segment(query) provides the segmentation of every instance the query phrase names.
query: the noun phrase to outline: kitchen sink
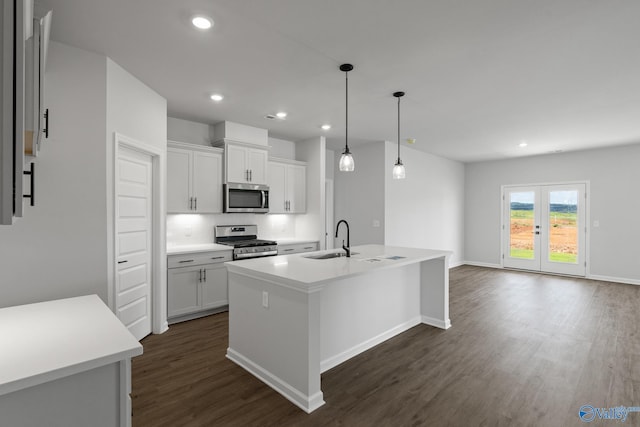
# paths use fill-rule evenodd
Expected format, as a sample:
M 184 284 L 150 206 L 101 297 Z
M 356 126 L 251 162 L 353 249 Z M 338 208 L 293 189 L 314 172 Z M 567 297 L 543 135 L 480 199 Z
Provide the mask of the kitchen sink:
M 314 255 L 304 256 L 304 258 L 312 259 L 316 259 L 320 260 L 337 258 L 346 256 L 346 252 L 342 251 L 338 252 L 328 253 L 318 255 Z M 352 251 L 351 256 L 356 255 L 359 253 L 353 252 Z

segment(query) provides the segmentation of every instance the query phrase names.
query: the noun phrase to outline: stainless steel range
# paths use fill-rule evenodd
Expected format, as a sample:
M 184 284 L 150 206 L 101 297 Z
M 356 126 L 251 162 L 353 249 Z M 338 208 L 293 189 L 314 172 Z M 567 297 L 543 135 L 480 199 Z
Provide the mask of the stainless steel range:
M 233 259 L 237 260 L 277 255 L 277 242 L 268 240 L 257 239 L 257 225 L 233 225 L 229 226 L 215 226 L 215 243 L 231 246 L 233 247 Z

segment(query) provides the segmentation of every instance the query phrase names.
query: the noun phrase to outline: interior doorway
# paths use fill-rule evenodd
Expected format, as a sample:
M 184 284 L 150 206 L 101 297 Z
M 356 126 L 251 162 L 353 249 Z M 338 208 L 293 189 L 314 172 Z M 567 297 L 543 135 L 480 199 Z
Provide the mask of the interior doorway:
M 153 225 L 152 198 L 153 190 L 152 185 L 153 167 L 152 156 L 147 153 L 139 152 L 127 147 L 121 147 L 118 151 L 115 173 L 116 183 L 115 211 L 116 215 L 116 238 L 115 242 L 117 269 L 115 280 L 115 301 L 116 315 L 135 337 L 139 340 L 151 333 L 152 313 L 152 231 Z
M 503 232 L 502 251 L 503 267 L 579 276 L 586 276 L 586 183 L 565 183 L 559 184 L 520 186 L 503 186 Z

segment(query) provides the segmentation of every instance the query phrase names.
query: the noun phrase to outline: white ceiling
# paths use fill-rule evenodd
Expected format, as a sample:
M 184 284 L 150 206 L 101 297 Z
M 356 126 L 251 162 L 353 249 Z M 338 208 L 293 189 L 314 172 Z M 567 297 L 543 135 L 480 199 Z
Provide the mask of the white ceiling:
M 108 56 L 167 99 L 169 116 L 211 124 L 226 120 L 269 129 L 271 136 L 295 141 L 325 134 L 330 147 L 339 150 L 345 141 L 344 74 L 337 67 L 348 61 L 356 67 L 349 75 L 349 143 L 357 159 L 357 145 L 368 141 L 397 140 L 397 105 L 392 93 L 403 89 L 401 139 L 416 138 L 417 149 L 464 162 L 640 142 L 640 0 L 182 0 L 42 0 L 54 9 L 52 39 Z M 206 13 L 216 21 L 212 30 L 204 32 L 193 29 L 188 19 L 195 13 Z M 268 120 L 263 117 L 283 109 L 290 114 L 286 120 Z M 207 98 L 213 91 L 226 95 L 222 103 L 214 103 Z M 334 126 L 327 133 L 318 128 L 326 121 Z M 517 146 L 522 140 L 529 144 L 525 149 Z

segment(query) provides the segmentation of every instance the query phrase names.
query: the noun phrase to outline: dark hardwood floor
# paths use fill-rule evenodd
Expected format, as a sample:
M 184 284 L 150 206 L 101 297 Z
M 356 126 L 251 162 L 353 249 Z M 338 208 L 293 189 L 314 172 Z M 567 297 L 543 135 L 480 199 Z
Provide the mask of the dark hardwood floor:
M 578 417 L 579 408 L 587 403 L 595 407 L 640 406 L 640 287 L 636 286 L 529 273 L 462 266 L 450 271 L 450 316 L 453 327 L 446 331 L 424 325 L 420 325 L 322 374 L 322 388 L 326 405 L 308 415 L 226 358 L 228 315 L 224 313 L 174 325 L 165 334 L 149 336 L 143 340 L 144 354 L 133 360 L 133 426 L 423 426 L 545 426 L 586 425 Z M 624 425 L 640 425 L 640 413 L 630 413 Z M 590 424 L 611 425 L 620 421 L 599 421 Z

